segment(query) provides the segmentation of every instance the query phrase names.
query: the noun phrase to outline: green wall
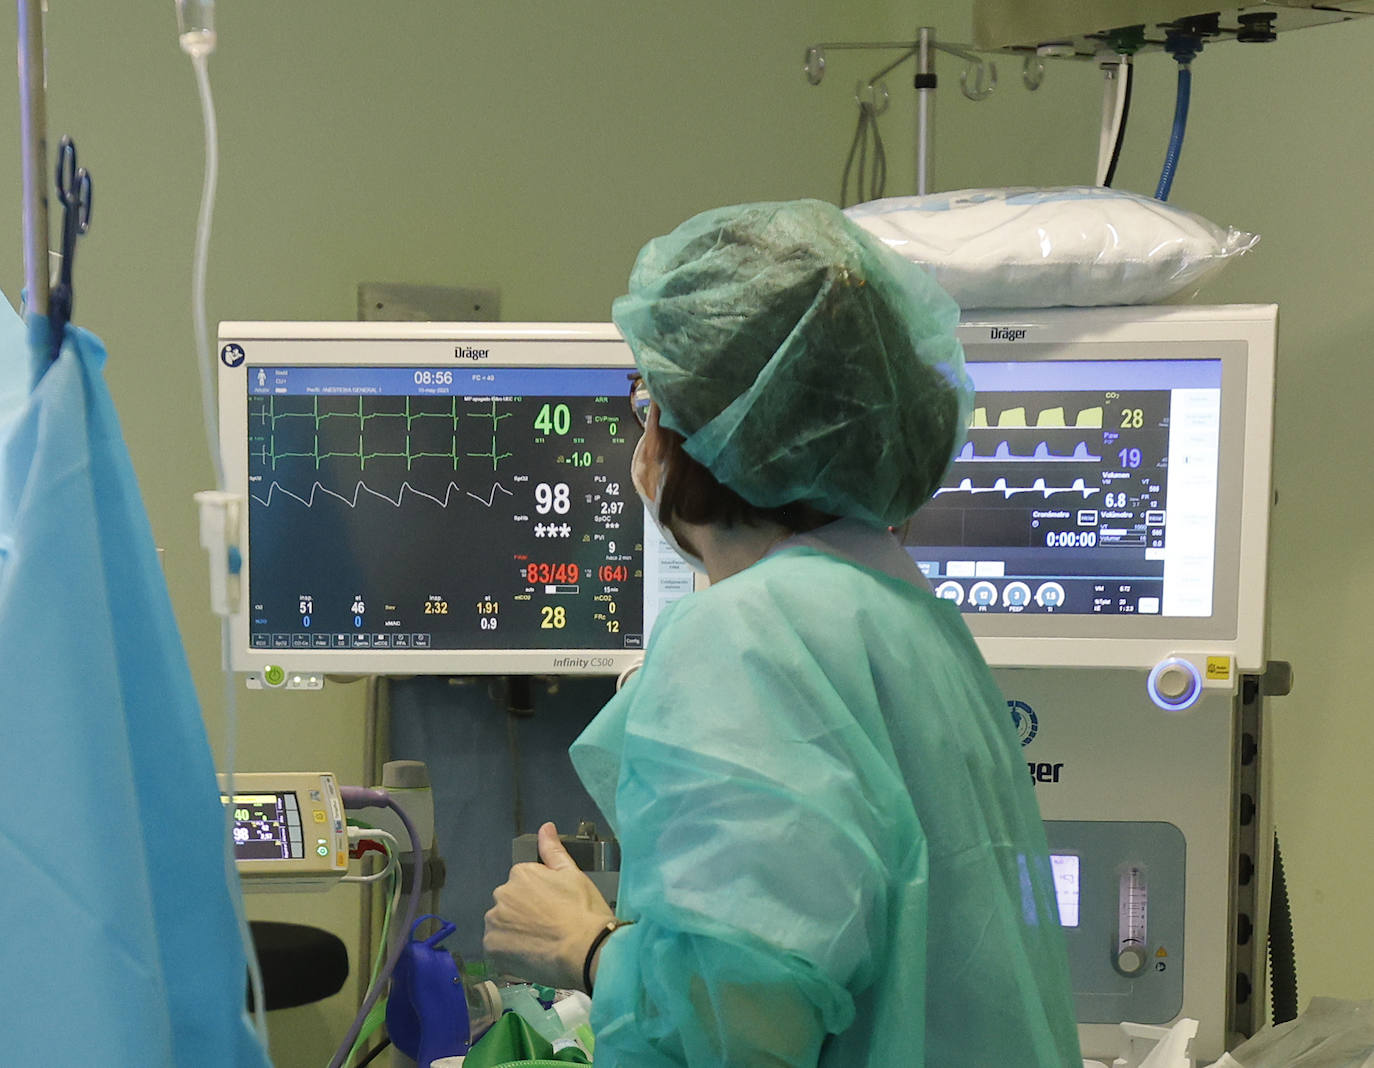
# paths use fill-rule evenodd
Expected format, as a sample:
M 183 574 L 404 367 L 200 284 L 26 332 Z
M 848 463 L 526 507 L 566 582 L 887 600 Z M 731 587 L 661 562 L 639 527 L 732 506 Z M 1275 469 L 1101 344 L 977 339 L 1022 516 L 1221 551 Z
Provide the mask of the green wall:
M 352 319 L 357 281 L 499 284 L 505 319 L 603 319 L 641 242 L 696 210 L 731 201 L 811 195 L 834 199 L 853 126 L 852 85 L 882 62 L 834 52 L 825 84 L 810 89 L 799 72 L 804 46 L 818 40 L 908 39 L 919 22 L 967 41 L 968 4 L 827 0 L 479 2 L 461 4 L 243 0 L 219 5 L 220 50 L 210 61 L 221 126 L 222 174 L 210 268 L 210 319 Z M 1176 204 L 1265 235 L 1260 247 L 1202 294 L 1203 301 L 1278 301 L 1282 308 L 1272 580 L 1273 655 L 1295 662 L 1298 690 L 1273 706 L 1278 817 L 1290 869 L 1304 994 L 1374 995 L 1357 949 L 1374 944 L 1374 917 L 1364 905 L 1374 867 L 1366 763 L 1374 742 L 1361 684 L 1374 582 L 1372 393 L 1365 338 L 1374 326 L 1362 249 L 1374 241 L 1368 161 L 1374 114 L 1365 104 L 1374 21 L 1301 32 L 1268 47 L 1215 46 L 1197 60 L 1190 136 L 1172 198 Z M 71 132 L 96 180 L 95 223 L 76 260 L 77 321 L 101 334 L 112 351 L 108 374 L 140 477 L 217 752 L 223 750 L 222 682 L 191 493 L 209 486 L 192 352 L 188 274 L 201 178 L 201 122 L 189 63 L 176 47 L 173 4 L 67 0 L 48 16 L 51 132 Z M 994 99 L 975 106 L 957 95 L 957 64 L 942 60 L 935 187 L 1090 182 L 1096 153 L 1098 73 L 1089 65 L 1055 66 L 1038 94 L 1025 93 L 1009 61 Z M 324 766 L 353 781 L 361 774 L 361 687 L 332 686 L 318 695 L 242 694 L 238 766 L 246 771 Z M 1143 59 L 1120 185 L 1152 192 L 1173 108 L 1170 62 L 1158 56 Z M 281 1065 L 321 1063 L 350 1015 L 344 998 L 274 1016 L 274 1050 Z M 21 283 L 16 90 L 0 87 L 0 137 L 13 148 L 0 224 L 0 283 L 14 300 Z M 321 897 L 251 898 L 252 915 L 317 921 L 348 936 L 357 891 L 343 888 Z M 905 71 L 891 77 L 894 107 L 883 119 L 894 193 L 910 190 L 913 110 Z M 12 15 L 0 44 L 13 55 Z

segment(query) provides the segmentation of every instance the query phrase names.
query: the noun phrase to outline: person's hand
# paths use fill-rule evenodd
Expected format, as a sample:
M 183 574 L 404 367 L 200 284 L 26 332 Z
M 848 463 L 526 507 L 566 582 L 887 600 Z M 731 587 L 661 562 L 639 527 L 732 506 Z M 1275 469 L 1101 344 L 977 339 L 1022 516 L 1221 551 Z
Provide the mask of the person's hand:
M 494 890 L 494 907 L 485 914 L 484 951 L 500 971 L 544 985 L 565 989 L 582 989 L 582 970 L 587 951 L 596 935 L 614 914 L 589 878 L 577 866 L 563 846 L 553 823 L 545 823 L 538 831 L 540 863 L 519 863 L 512 868 L 507 882 Z

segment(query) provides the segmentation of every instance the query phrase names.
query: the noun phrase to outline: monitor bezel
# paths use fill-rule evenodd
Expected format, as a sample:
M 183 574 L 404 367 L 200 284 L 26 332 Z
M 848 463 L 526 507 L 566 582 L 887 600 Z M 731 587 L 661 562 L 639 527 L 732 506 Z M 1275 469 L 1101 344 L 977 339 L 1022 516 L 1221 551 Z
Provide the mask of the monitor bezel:
M 628 377 L 635 365 L 629 348 L 613 324 L 553 323 L 235 322 L 220 323 L 218 345 L 220 440 L 226 488 L 242 500 L 238 546 L 242 556 L 239 605 L 229 618 L 229 668 L 261 677 L 272 666 L 291 676 L 432 675 L 618 675 L 642 661 L 643 649 L 392 649 L 260 649 L 251 647 L 248 594 L 253 563 L 248 531 L 247 376 L 249 366 L 364 366 L 467 367 L 465 359 L 454 356 L 457 348 L 487 348 L 484 367 L 598 367 L 624 369 Z
M 1277 308 L 1271 305 L 1132 307 L 967 313 L 958 331 L 969 363 L 1104 359 L 1219 359 L 1223 370 L 1212 610 L 1208 617 L 962 613 L 989 664 L 999 667 L 1149 667 L 1172 655 L 1233 657 L 1240 671 L 1261 671 L 1265 654 L 1265 617 Z

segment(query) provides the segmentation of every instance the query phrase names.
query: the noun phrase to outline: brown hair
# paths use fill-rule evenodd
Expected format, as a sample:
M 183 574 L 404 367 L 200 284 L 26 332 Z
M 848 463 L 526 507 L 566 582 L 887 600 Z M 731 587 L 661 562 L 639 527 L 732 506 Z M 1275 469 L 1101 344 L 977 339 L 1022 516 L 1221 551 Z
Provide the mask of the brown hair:
M 657 428 L 665 477 L 658 505 L 660 522 L 670 525 L 675 517 L 696 524 L 715 524 L 729 528 L 739 525 L 758 526 L 777 524 L 794 533 L 804 533 L 834 521 L 836 517 L 801 501 L 766 508 L 755 506 L 716 479 L 708 469 L 685 451 L 683 435 L 658 423 Z

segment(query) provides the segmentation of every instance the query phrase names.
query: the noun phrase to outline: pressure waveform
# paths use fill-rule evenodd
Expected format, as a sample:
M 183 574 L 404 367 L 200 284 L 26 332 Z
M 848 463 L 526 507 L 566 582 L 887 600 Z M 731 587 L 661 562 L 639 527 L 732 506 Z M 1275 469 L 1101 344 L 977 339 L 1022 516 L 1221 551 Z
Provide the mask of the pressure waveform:
M 1100 462 L 1103 457 L 1090 452 L 1086 442 L 1079 442 L 1070 455 L 1054 454 L 1046 442 L 1039 442 L 1030 456 L 1013 454 L 1008 441 L 999 443 L 992 456 L 978 456 L 972 441 L 965 444 L 956 458 L 957 462 L 1043 463 L 1058 462 Z
M 1033 485 L 1028 487 L 1017 487 L 1009 486 L 1004 478 L 998 478 L 992 487 L 975 487 L 970 479 L 964 478 L 957 487 L 943 487 L 937 490 L 935 496 L 953 493 L 968 493 L 973 494 L 1002 493 L 1007 500 L 1018 494 L 1038 493 L 1047 498 L 1060 493 L 1080 493 L 1085 500 L 1095 493 L 1101 492 L 1100 487 L 1088 487 L 1082 479 L 1075 479 L 1072 485 L 1067 487 L 1050 487 L 1043 478 L 1036 479 Z
M 355 483 L 352 498 L 329 489 L 317 481 L 311 486 L 308 497 L 303 497 L 273 481 L 268 488 L 265 498 L 251 493 L 250 498 L 266 507 L 270 507 L 276 494 L 291 498 L 308 508 L 313 507 L 318 493 L 334 498 L 356 510 L 361 495 L 365 494 L 387 502 L 399 509 L 407 493 L 429 500 L 443 508 L 448 508 L 455 494 L 462 494 L 488 507 L 493 507 L 497 492 L 514 497 L 513 492 L 498 483 L 494 483 L 487 498 L 463 489 L 453 482 L 449 482 L 441 498 L 418 489 L 404 481 L 394 497 L 372 489 L 361 481 Z
M 995 424 L 989 424 L 986 407 L 979 407 L 974 409 L 970 428 L 987 428 L 994 425 L 1000 428 L 1103 428 L 1103 411 L 1102 406 L 1080 409 L 1073 423 L 1066 422 L 1064 408 L 1060 406 L 1041 410 L 1033 424 L 1027 422 L 1025 407 L 1012 407 L 1001 411 Z

